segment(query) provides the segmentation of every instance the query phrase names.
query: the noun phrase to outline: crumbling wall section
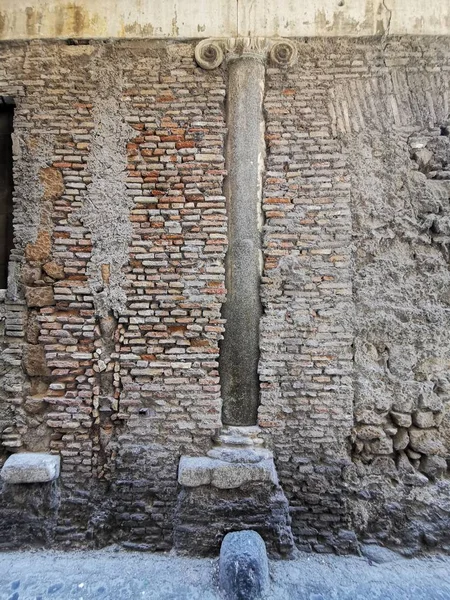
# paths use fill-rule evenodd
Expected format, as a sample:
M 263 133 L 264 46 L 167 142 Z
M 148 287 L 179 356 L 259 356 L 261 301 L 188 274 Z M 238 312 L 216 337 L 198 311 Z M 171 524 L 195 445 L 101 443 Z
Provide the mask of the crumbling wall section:
M 448 479 L 449 440 L 448 427 L 449 396 L 448 287 L 450 280 L 448 247 L 450 199 L 449 176 L 450 144 L 448 126 L 450 115 L 448 100 L 448 50 L 444 44 L 398 41 L 389 44 L 383 51 L 383 61 L 390 69 L 372 67 L 364 86 L 339 84 L 334 87 L 332 111 L 338 135 L 344 135 L 351 173 L 354 253 L 352 264 L 355 307 L 355 374 L 354 425 L 352 436 L 352 477 L 356 476 L 359 500 L 351 500 L 357 531 L 413 552 L 423 547 L 449 548 L 450 490 Z
M 446 295 L 449 275 L 448 262 L 448 40 L 398 39 L 383 43 L 376 41 L 352 41 L 299 43 L 299 67 L 294 74 L 269 70 L 266 99 L 268 159 L 265 188 L 265 239 L 266 257 L 263 300 L 261 375 L 263 392 L 259 419 L 274 447 L 281 479 L 290 501 L 295 535 L 304 549 L 349 551 L 355 548 L 356 537 L 390 544 L 408 553 L 428 547 L 448 548 L 449 493 L 448 480 L 448 315 Z
M 261 403 L 258 420 L 273 448 L 279 476 L 291 506 L 293 534 L 302 549 L 321 551 L 338 548 L 342 551 L 355 549 L 356 536 L 352 534 L 340 479 L 343 468 L 350 463 L 348 440 L 351 432 L 353 388 L 352 371 L 352 322 L 347 317 L 354 313 L 351 277 L 351 239 L 350 180 L 346 154 L 341 140 L 334 135 L 328 106 L 331 83 L 336 75 L 327 75 L 327 44 L 300 44 L 298 65 L 284 71 L 273 67 L 268 69 L 265 104 L 267 135 L 267 156 L 263 206 L 265 216 L 264 239 L 265 267 L 262 284 L 263 317 L 261 321 Z M 336 73 L 350 71 L 336 49 Z

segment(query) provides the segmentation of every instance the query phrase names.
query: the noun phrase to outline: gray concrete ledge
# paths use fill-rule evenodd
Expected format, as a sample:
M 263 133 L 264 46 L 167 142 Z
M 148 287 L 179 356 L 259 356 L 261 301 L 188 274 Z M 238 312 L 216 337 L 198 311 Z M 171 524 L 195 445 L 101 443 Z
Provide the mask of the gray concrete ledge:
M 6 461 L 1 471 L 1 477 L 3 481 L 9 484 L 40 483 L 44 483 L 52 481 L 59 477 L 60 471 L 60 456 L 41 453 L 18 453 L 10 456 Z

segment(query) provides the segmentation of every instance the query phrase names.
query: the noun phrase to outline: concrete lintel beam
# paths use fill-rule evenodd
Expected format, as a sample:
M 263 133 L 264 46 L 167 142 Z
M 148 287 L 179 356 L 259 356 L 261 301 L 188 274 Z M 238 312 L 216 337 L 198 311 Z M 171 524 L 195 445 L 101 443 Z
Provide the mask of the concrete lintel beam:
M 317 36 L 325 37 L 340 36 L 356 37 L 387 34 L 400 35 L 448 35 L 450 24 L 450 4 L 442 0 L 312 0 L 305 2 L 294 0 L 216 0 L 145 0 L 111 0 L 107 2 L 100 0 L 2 0 L 0 8 L 0 40 L 74 38 L 78 39 L 133 38 L 201 38 L 213 36 L 275 36 L 294 37 Z

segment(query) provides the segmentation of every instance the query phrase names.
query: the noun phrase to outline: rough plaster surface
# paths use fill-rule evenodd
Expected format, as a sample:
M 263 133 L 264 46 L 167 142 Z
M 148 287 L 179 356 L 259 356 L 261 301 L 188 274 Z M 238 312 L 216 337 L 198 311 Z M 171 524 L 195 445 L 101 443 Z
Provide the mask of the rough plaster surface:
M 226 65 L 207 73 L 196 66 L 192 43 L 126 41 L 75 46 L 59 42 L 0 43 L 0 94 L 16 97 L 15 140 L 16 240 L 10 294 L 3 304 L 0 331 L 2 348 L 0 417 L 2 460 L 17 450 L 61 454 L 60 491 L 1 491 L 2 523 L 10 548 L 42 543 L 67 547 L 119 543 L 129 548 L 164 550 L 172 548 L 179 456 L 203 456 L 211 449 L 213 432 L 221 425 L 219 344 L 224 328 L 221 310 L 225 295 L 226 209 L 224 186 Z M 267 65 L 264 105 L 267 151 L 262 204 L 264 267 L 261 289 L 259 424 L 273 453 L 282 490 L 281 511 L 289 508 L 296 545 L 308 551 L 357 552 L 359 541 L 377 541 L 410 554 L 437 547 L 449 551 L 448 418 L 448 181 L 449 47 L 447 39 L 403 38 L 383 40 L 296 40 L 300 61 L 289 70 Z M 200 488 L 200 505 L 228 511 L 236 498 L 251 505 L 251 494 L 240 488 L 234 497 L 212 496 Z M 209 527 L 188 502 L 186 514 L 200 540 Z M 25 216 L 32 193 L 37 207 L 26 231 Z M 110 302 L 104 312 L 98 298 L 101 280 Z M 102 149 L 114 162 L 108 172 Z M 112 79 L 111 66 L 117 67 L 118 81 Z M 31 174 L 34 190 L 26 189 Z

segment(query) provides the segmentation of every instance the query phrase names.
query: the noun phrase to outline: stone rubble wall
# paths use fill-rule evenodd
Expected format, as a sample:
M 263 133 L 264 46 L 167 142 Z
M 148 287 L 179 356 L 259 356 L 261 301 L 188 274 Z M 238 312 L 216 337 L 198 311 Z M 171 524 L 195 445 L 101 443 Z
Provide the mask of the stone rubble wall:
M 176 475 L 180 455 L 204 455 L 220 423 L 219 343 L 223 332 L 224 261 L 227 248 L 224 176 L 226 66 L 207 72 L 196 66 L 192 42 L 125 41 L 80 43 L 36 42 L 0 43 L 0 94 L 16 98 L 14 131 L 15 245 L 0 341 L 2 346 L 0 422 L 3 460 L 11 451 L 48 451 L 62 454 L 61 502 L 46 543 L 65 546 L 121 543 L 128 548 L 170 550 L 177 490 Z M 388 40 L 298 40 L 299 64 L 284 70 L 267 65 L 265 103 L 267 152 L 263 199 L 264 218 L 259 423 L 274 454 L 281 485 L 290 503 L 295 539 L 302 550 L 355 552 L 358 539 L 375 540 L 413 552 L 425 547 L 449 548 L 450 487 L 446 478 L 450 446 L 448 380 L 450 353 L 446 324 L 448 319 L 449 103 L 450 43 L 447 39 L 402 38 Z M 11 548 L 27 539 L 18 534 L 11 539 Z

